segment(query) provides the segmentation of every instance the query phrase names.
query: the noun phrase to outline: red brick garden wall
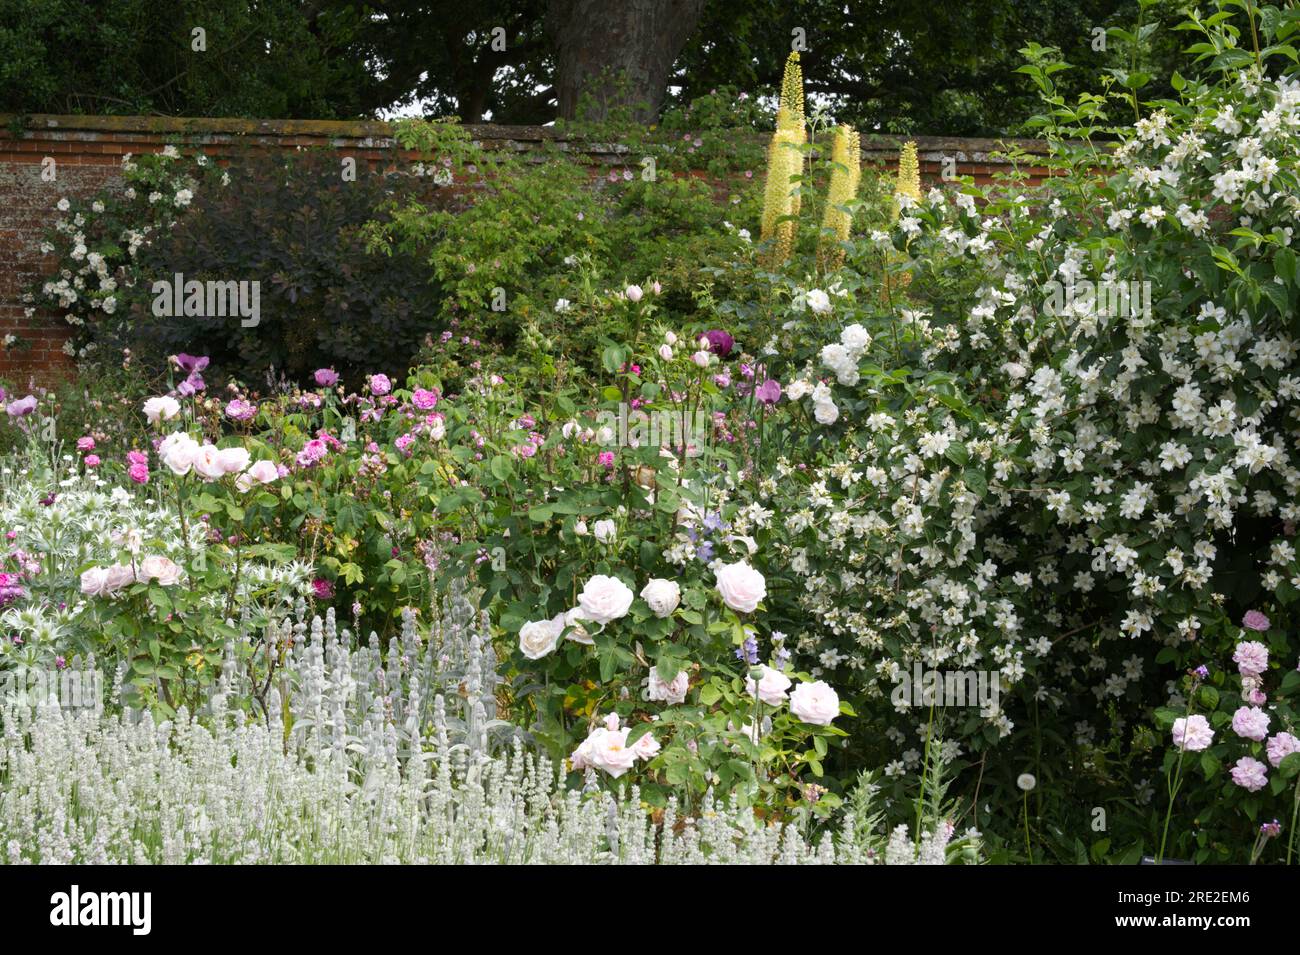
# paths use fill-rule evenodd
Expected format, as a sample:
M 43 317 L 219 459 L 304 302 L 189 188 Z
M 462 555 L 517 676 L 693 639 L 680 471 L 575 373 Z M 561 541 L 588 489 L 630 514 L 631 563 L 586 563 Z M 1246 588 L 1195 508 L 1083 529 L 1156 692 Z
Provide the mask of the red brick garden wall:
M 53 222 L 56 204 L 61 197 L 86 195 L 120 183 L 121 156 L 159 151 L 168 144 L 217 156 L 246 145 L 276 149 L 325 146 L 372 166 L 382 167 L 393 160 L 395 147 L 389 124 L 374 122 L 266 121 L 140 117 L 30 116 L 20 125 L 15 117 L 0 115 L 0 340 L 11 334 L 31 346 L 0 350 L 0 377 L 15 381 L 20 388 L 49 384 L 75 370 L 62 349 L 68 330 L 57 314 L 37 311 L 29 317 L 22 296 L 53 268 L 53 260 L 40 254 L 40 243 Z M 981 185 L 991 182 L 997 174 L 1012 171 L 1011 165 L 994 154 L 1009 144 L 986 140 L 916 137 L 923 179 L 938 181 L 948 157 L 956 161 L 956 174 L 973 176 Z M 546 127 L 467 126 L 472 137 L 488 148 L 502 148 L 527 153 L 549 140 L 598 167 L 636 161 L 618 147 L 565 139 Z M 863 143 L 864 163 L 888 167 L 896 164 L 900 138 L 870 137 Z M 1029 154 L 1041 154 L 1044 144 L 1032 141 L 1014 141 Z M 1046 174 L 1041 167 L 1018 170 L 1033 182 Z

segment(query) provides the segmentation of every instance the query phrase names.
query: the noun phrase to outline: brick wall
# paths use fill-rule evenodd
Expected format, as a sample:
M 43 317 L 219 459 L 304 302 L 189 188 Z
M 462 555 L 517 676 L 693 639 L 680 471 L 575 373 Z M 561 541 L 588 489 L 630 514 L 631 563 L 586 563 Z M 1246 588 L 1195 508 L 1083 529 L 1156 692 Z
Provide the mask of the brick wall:
M 0 114 L 0 340 L 11 333 L 32 346 L 0 351 L 0 375 L 24 388 L 49 384 L 75 370 L 62 349 L 68 330 L 57 314 L 37 312 L 29 318 L 21 298 L 54 264 L 40 253 L 39 246 L 60 197 L 86 195 L 119 184 L 121 156 L 159 151 L 168 144 L 217 156 L 246 145 L 274 149 L 326 147 L 376 168 L 392 162 L 396 149 L 389 124 L 375 122 L 267 121 L 150 117 L 30 116 L 20 126 L 15 117 Z M 916 137 L 923 179 L 939 180 L 946 156 L 956 160 L 956 172 L 985 185 L 1012 166 L 995 155 L 1005 144 L 991 140 Z M 527 153 L 550 141 L 597 167 L 633 161 L 620 146 L 566 139 L 548 127 L 466 126 L 471 136 L 485 147 Z M 895 166 L 901 138 L 872 136 L 863 142 L 864 163 L 885 167 Z M 1045 151 L 1041 141 L 1011 141 L 1032 155 Z M 55 180 L 42 180 L 43 160 L 54 159 Z M 1018 170 L 1031 181 L 1042 179 L 1045 169 L 1035 167 Z

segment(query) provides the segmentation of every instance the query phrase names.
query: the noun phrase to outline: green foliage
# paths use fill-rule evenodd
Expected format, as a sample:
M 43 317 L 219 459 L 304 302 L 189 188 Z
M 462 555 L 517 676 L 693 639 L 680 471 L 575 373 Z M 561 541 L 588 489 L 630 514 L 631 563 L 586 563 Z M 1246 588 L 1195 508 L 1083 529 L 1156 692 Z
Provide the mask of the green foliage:
M 365 111 L 365 97 L 374 82 L 365 62 L 354 54 L 359 14 L 354 6 L 337 2 L 306 6 L 293 0 L 190 0 L 182 5 L 169 0 L 121 0 L 87 3 L 77 0 L 0 0 L 0 112 L 30 113 L 151 114 L 304 118 L 347 118 Z M 195 50 L 194 28 L 203 28 L 206 50 Z

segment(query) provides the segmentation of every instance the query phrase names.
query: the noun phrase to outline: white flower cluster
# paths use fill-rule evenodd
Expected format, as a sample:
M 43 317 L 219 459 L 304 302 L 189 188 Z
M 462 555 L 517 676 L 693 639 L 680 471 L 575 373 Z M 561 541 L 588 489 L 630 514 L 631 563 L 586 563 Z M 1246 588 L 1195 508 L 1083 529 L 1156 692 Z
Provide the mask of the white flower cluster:
M 1189 122 L 1158 113 L 1140 122 L 1116 156 L 1115 170 L 1093 216 L 1063 189 L 1049 200 L 1010 199 L 988 215 L 936 192 L 917 206 L 909 253 L 957 291 L 927 301 L 928 312 L 901 311 L 887 319 L 894 333 L 878 347 L 854 324 L 817 355 L 835 383 L 799 378 L 787 391 L 794 401 L 810 397 L 816 422 L 841 425 L 851 435 L 813 468 L 781 460 L 763 502 L 785 517 L 775 553 L 805 580 L 804 606 L 816 623 L 794 645 L 826 669 L 848 667 L 886 688 L 901 664 L 995 668 L 1008 686 L 1035 672 L 1038 697 L 1052 705 L 1090 693 L 1099 707 L 1132 691 L 1160 647 L 1190 639 L 1222 612 L 1218 567 L 1254 565 L 1263 589 L 1292 598 L 1300 589 L 1293 530 L 1300 518 L 1300 346 L 1291 328 L 1297 284 L 1294 224 L 1300 201 L 1295 174 L 1300 147 L 1300 84 L 1259 78 L 1201 103 Z M 1050 284 L 1153 288 L 1149 296 L 1077 295 L 1059 312 L 1046 308 Z M 858 378 L 862 362 L 897 368 L 901 350 L 910 367 L 928 369 L 904 389 Z M 1214 257 L 1223 245 L 1238 248 L 1238 284 Z M 867 409 L 848 422 L 840 417 L 841 394 Z M 1004 712 L 985 710 L 1000 735 L 1013 729 Z M 1252 246 L 1224 235 L 1242 229 L 1267 238 Z M 1257 546 L 1244 524 L 1274 529 Z

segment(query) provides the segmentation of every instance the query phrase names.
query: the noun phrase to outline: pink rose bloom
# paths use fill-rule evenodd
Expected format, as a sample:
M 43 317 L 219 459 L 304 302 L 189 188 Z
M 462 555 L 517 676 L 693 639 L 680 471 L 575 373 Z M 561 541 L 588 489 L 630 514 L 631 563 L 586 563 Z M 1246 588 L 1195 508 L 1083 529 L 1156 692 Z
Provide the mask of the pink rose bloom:
M 1256 610 L 1249 610 L 1244 616 L 1242 623 L 1244 628 L 1256 631 L 1265 631 L 1269 629 L 1270 623 L 1269 619 L 1262 613 Z
M 1266 749 L 1269 762 L 1274 768 L 1278 768 L 1284 758 L 1293 753 L 1300 752 L 1300 739 L 1288 732 L 1280 732 L 1268 740 Z
M 599 625 L 605 625 L 626 616 L 634 599 L 634 593 L 618 578 L 598 574 L 588 580 L 578 598 L 579 607 L 585 618 Z
M 242 447 L 231 447 L 218 450 L 217 457 L 223 474 L 237 474 L 249 467 L 250 455 L 248 450 Z
M 146 453 L 133 450 L 127 452 L 125 457 L 128 465 L 148 465 L 148 457 Z
M 1258 677 L 1267 671 L 1269 653 L 1265 645 L 1257 641 L 1244 641 L 1237 644 L 1232 660 L 1238 665 L 1240 673 L 1244 676 Z
M 436 391 L 427 389 L 416 389 L 412 394 L 412 405 L 419 410 L 431 410 L 436 406 L 439 400 L 439 396 Z
M 153 580 L 164 586 L 172 586 L 179 582 L 181 575 L 180 567 L 168 558 L 160 556 L 152 555 L 143 559 L 138 570 L 137 579 L 141 582 L 147 582 Z
M 298 454 L 296 460 L 299 466 L 304 467 L 312 466 L 326 456 L 328 450 L 325 442 L 319 439 L 312 439 L 306 443 Z
M 130 465 L 128 471 L 128 475 L 131 481 L 138 484 L 147 484 L 149 479 L 149 471 L 147 465 L 138 463 Z
M 84 462 L 87 468 L 95 468 L 101 463 L 100 458 L 94 454 L 89 454 L 84 458 Z
M 651 733 L 646 733 L 639 738 L 632 746 L 631 748 L 637 758 L 646 761 L 650 760 L 660 752 L 661 746 Z
M 107 596 L 107 570 L 103 568 L 93 567 L 83 572 L 80 576 L 80 587 L 81 593 L 87 596 Z
M 185 432 L 178 432 L 164 439 L 158 446 L 158 454 L 165 465 L 177 476 L 183 476 L 189 473 L 193 465 L 195 457 L 199 450 L 199 444 Z
M 1260 791 L 1267 783 L 1267 769 L 1264 763 L 1250 757 L 1242 757 L 1232 768 L 1230 773 L 1234 783 L 1251 792 Z
M 607 469 L 612 469 L 615 465 L 615 454 L 611 451 L 603 451 L 598 454 L 598 462 Z
M 1258 707 L 1242 706 L 1235 712 L 1232 721 L 1232 727 L 1238 736 L 1256 741 L 1263 741 L 1267 735 L 1270 718 L 1268 714 Z
M 225 410 L 225 414 L 233 420 L 240 421 L 248 421 L 253 419 L 257 413 L 257 406 L 241 398 L 236 398 L 227 404 Z
M 95 449 L 95 441 L 93 437 L 89 436 L 83 436 L 76 441 L 76 446 L 79 451 L 90 451 Z
M 195 471 L 206 480 L 213 481 L 220 479 L 226 472 L 221 460 L 219 450 L 215 445 L 204 444 L 194 452 L 191 462 Z
M 638 756 L 636 750 L 626 745 L 627 729 L 618 729 L 618 715 L 611 713 L 605 720 L 605 725 L 592 731 L 572 756 L 574 769 L 591 767 L 601 770 L 615 778 L 619 778 L 632 768 Z
M 1214 733 L 1205 717 L 1199 714 L 1184 718 L 1178 718 L 1173 725 L 1172 736 L 1174 744 L 1179 748 L 1194 752 L 1202 751 L 1208 748 L 1213 741 Z
M 787 691 L 791 685 L 791 680 L 779 671 L 765 665 L 759 665 L 762 672 L 760 680 L 756 682 L 750 675 L 746 677 L 746 689 L 749 695 L 770 706 L 778 707 L 786 702 Z
M 380 374 L 376 374 L 369 377 L 369 384 L 372 394 L 376 396 L 382 396 L 386 395 L 390 392 L 392 387 L 390 379 L 386 375 Z
M 687 672 L 680 669 L 672 681 L 666 682 L 661 679 L 656 666 L 650 667 L 647 696 L 649 700 L 677 704 L 684 703 L 689 686 L 689 678 Z
M 802 683 L 790 694 L 790 708 L 793 715 L 804 723 L 815 725 L 828 726 L 839 713 L 839 699 L 837 693 L 825 682 L 820 680 L 810 683 Z
M 116 563 L 106 569 L 105 589 L 107 593 L 112 594 L 136 582 L 135 572 L 132 566 Z
M 277 466 L 272 461 L 260 460 L 253 464 L 236 479 L 236 486 L 239 491 L 246 492 L 256 484 L 270 484 L 279 478 L 279 472 Z
M 721 566 L 716 573 L 716 588 L 726 605 L 737 612 L 752 613 L 766 595 L 765 577 L 744 561 Z
M 317 385 L 321 387 L 331 387 L 338 383 L 339 377 L 333 369 L 325 368 L 315 370 L 314 379 Z

